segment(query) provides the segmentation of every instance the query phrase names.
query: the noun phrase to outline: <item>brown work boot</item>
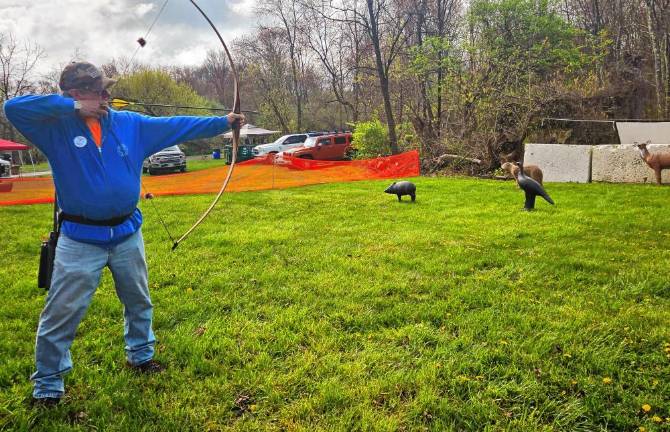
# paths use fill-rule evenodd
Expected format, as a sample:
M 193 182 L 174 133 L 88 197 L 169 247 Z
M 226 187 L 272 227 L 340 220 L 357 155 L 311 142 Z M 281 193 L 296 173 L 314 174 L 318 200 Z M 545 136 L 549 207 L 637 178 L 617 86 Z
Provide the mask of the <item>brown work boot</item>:
M 128 365 L 131 369 L 140 373 L 146 374 L 150 374 L 159 373 L 165 370 L 167 368 L 163 364 L 153 359 L 149 360 L 149 361 L 142 363 L 138 365 L 131 365 L 129 362 Z
M 52 408 L 56 406 L 61 402 L 61 398 L 52 397 L 38 398 L 33 397 L 31 401 L 31 407 L 36 408 Z

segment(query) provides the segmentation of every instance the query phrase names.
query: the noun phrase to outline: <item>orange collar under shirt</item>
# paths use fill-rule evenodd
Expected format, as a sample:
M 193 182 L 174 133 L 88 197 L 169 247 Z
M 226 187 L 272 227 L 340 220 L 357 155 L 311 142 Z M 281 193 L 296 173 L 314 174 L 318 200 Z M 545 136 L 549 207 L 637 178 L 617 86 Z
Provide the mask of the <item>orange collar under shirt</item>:
M 101 148 L 102 142 L 101 126 L 99 120 L 91 117 L 86 117 L 85 121 L 90 131 L 94 141 L 98 148 Z

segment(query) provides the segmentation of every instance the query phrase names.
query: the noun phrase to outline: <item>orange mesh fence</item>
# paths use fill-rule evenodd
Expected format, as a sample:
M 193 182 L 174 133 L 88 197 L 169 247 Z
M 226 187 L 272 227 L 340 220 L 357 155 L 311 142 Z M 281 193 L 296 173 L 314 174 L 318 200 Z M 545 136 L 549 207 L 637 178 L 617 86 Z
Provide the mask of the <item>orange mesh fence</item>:
M 314 184 L 390 178 L 396 179 L 419 176 L 419 156 L 417 150 L 397 155 L 367 160 L 343 161 L 321 161 L 271 155 L 246 161 L 236 164 L 227 191 L 247 191 L 269 189 L 280 189 Z M 230 167 L 222 165 L 196 171 L 169 175 L 143 176 L 144 192 L 151 192 L 154 196 L 165 195 L 205 194 L 218 192 Z M 22 178 L 0 179 L 0 205 L 32 204 L 53 202 L 54 189 L 51 176 L 38 178 Z

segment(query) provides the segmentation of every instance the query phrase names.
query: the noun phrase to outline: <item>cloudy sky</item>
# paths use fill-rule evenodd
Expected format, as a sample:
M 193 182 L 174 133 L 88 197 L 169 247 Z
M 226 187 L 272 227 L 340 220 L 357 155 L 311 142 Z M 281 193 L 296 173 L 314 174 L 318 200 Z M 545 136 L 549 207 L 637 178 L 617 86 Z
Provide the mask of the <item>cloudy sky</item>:
M 94 63 L 101 64 L 115 57 L 132 57 L 138 46 L 137 39 L 144 36 L 166 0 L 0 0 L 0 34 L 13 33 L 17 41 L 38 44 L 47 55 L 39 64 L 39 73 L 46 73 L 69 62 L 76 53 Z M 188 0 L 169 0 L 162 14 L 146 39 L 147 45 L 138 51 L 134 59 L 142 63 L 174 65 L 197 65 L 204 59 L 207 49 L 220 49 L 220 43 L 207 23 Z M 257 21 L 253 11 L 255 0 L 197 0 L 199 4 L 218 28 L 227 44 L 236 37 L 249 33 Z

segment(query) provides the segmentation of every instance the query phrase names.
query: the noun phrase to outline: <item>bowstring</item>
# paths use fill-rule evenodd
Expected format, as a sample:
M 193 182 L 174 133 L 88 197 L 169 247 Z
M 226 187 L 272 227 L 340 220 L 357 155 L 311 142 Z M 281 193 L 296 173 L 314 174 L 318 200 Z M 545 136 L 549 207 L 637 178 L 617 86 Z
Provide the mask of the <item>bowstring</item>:
M 163 227 L 173 244 L 173 251 L 181 241 L 186 239 L 191 232 L 200 224 L 213 208 L 216 203 L 225 189 L 230 179 L 235 162 L 237 150 L 237 142 L 239 138 L 233 139 L 232 158 L 230 169 L 223 186 L 217 195 L 217 197 L 210 207 L 200 219 L 183 235 L 176 241 L 171 234 L 152 200 L 151 204 L 158 216 Z M 192 0 L 191 2 L 207 21 L 215 32 L 222 44 L 230 62 L 235 78 L 236 104 L 232 111 L 239 113 L 239 98 L 237 84 L 237 76 L 232 58 L 229 51 L 217 29 L 201 8 Z M 168 4 L 169 0 L 165 0 L 158 13 L 146 33 L 142 39 L 146 40 L 151 31 Z M 128 67 L 133 64 L 134 59 L 139 51 L 143 46 L 138 39 L 139 44 L 128 63 Z M 140 183 L 142 188 L 145 192 L 145 197 L 148 193 L 140 176 Z M 114 132 L 112 132 L 119 145 L 121 142 Z M 239 134 L 239 128 L 238 131 L 233 130 L 233 134 Z M 131 170 L 136 173 L 135 169 L 131 167 Z M 129 165 L 127 158 L 124 158 Z
M 147 198 L 149 193 L 142 180 L 142 176 L 133 166 L 129 160 L 128 153 L 129 150 L 127 146 L 125 146 L 113 129 L 114 124 L 110 117 L 109 131 L 114 137 L 117 142 L 117 147 L 119 153 L 122 154 L 122 157 L 126 163 L 130 170 L 134 175 L 138 176 L 140 183 L 141 187 L 145 194 L 145 200 L 150 202 L 152 207 L 165 231 L 173 244 L 174 242 L 174 238 L 169 230 L 162 217 L 162 215 L 151 198 Z M 122 151 L 120 146 L 124 146 L 126 149 Z
M 141 187 L 144 192 L 145 200 L 150 201 L 150 205 L 157 216 L 161 225 L 172 243 L 174 243 L 174 238 L 169 230 L 162 217 L 162 215 L 158 208 L 151 198 L 148 197 L 150 193 L 143 182 L 141 173 L 138 173 L 129 161 L 127 155 L 123 158 L 131 171 L 135 175 L 139 178 Z M 146 32 L 142 39 L 146 40 L 161 16 L 170 0 L 165 0 Z M 128 67 L 132 66 L 133 62 L 139 51 L 144 46 L 138 42 L 138 45 L 126 67 L 126 74 Z M 113 130 L 113 125 L 110 120 L 110 131 L 116 140 L 118 145 L 123 145 L 122 141 L 121 141 Z
M 168 4 L 169 0 L 165 0 L 158 13 L 149 27 L 146 33 L 142 39 L 146 40 L 149 35 Z M 132 65 L 134 60 L 139 50 L 144 46 L 138 43 L 138 45 L 133 54 L 127 66 L 128 68 Z

